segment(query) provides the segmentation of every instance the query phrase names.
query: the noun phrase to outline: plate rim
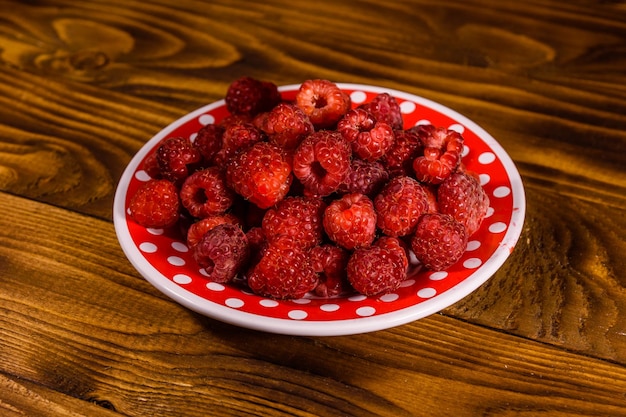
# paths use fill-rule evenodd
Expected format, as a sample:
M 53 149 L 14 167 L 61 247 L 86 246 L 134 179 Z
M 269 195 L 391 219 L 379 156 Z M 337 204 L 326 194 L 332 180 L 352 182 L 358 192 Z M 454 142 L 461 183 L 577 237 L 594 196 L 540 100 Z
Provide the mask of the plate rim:
M 510 156 L 495 138 L 475 122 L 458 112 L 442 104 L 424 97 L 391 88 L 364 84 L 337 82 L 337 86 L 343 90 L 361 90 L 373 93 L 384 93 L 428 107 L 451 118 L 471 130 L 492 149 L 502 164 L 510 180 L 513 206 L 510 223 L 495 252 L 467 278 L 440 294 L 414 305 L 397 310 L 366 317 L 336 320 L 300 320 L 269 317 L 235 309 L 199 296 L 174 283 L 148 262 L 132 241 L 126 218 L 126 197 L 128 186 L 140 163 L 157 142 L 161 140 L 178 127 L 214 109 L 224 105 L 225 100 L 221 99 L 202 106 L 176 119 L 158 132 L 135 153 L 121 175 L 115 193 L 113 207 L 113 221 L 118 240 L 126 257 L 143 278 L 171 299 L 191 310 L 222 322 L 249 329 L 272 333 L 299 336 L 330 336 L 351 335 L 382 330 L 409 323 L 441 311 L 469 295 L 489 280 L 508 258 L 520 237 L 525 219 L 526 201 L 523 182 L 518 170 Z M 277 87 L 281 93 L 299 88 L 301 84 L 289 84 Z

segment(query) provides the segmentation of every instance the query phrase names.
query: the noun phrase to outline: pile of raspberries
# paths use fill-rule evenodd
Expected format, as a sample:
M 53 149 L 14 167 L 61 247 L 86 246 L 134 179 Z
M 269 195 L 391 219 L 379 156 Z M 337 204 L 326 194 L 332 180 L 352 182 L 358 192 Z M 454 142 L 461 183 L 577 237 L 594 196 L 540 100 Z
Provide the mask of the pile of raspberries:
M 302 82 L 293 102 L 283 101 L 276 84 L 244 76 L 230 84 L 224 100 L 230 115 L 220 122 L 201 127 L 194 139 L 168 136 L 142 164 L 150 177 L 131 198 L 129 212 L 135 222 L 149 228 L 180 227 L 196 262 L 208 280 L 246 286 L 258 295 L 279 299 L 300 298 L 310 293 L 323 298 L 357 292 L 368 296 L 395 291 L 407 277 L 412 252 L 423 267 L 437 272 L 448 268 L 461 258 L 469 238 L 479 227 L 488 210 L 489 200 L 476 175 L 462 166 L 463 136 L 455 131 L 431 125 L 404 127 L 400 106 L 390 94 L 380 93 L 370 102 L 357 106 L 333 81 L 314 79 Z

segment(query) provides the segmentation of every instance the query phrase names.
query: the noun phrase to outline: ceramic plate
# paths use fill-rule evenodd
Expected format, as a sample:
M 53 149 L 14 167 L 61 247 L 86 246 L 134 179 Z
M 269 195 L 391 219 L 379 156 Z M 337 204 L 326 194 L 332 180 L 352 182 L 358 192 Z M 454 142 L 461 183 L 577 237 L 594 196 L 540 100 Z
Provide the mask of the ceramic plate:
M 147 229 L 134 223 L 128 215 L 129 200 L 139 185 L 150 178 L 141 168 L 143 161 L 162 139 L 172 136 L 192 137 L 204 125 L 218 122 L 228 114 L 223 100 L 207 105 L 177 120 L 153 137 L 132 159 L 122 176 L 116 192 L 114 204 L 114 223 L 120 244 L 129 260 L 145 279 L 165 294 L 185 307 L 212 318 L 239 326 L 269 332 L 294 335 L 326 336 L 356 334 L 384 329 L 404 324 L 440 311 L 468 295 L 492 276 L 510 255 L 521 233 L 525 211 L 525 199 L 522 181 L 514 163 L 493 137 L 466 117 L 433 101 L 399 91 L 366 85 L 338 84 L 352 99 L 354 106 L 369 101 L 377 94 L 386 92 L 394 96 L 401 106 L 406 128 L 419 124 L 430 123 L 460 132 L 465 137 L 464 162 L 469 169 L 478 173 L 491 202 L 489 212 L 480 229 L 470 239 L 465 253 L 458 263 L 445 272 L 430 272 L 415 266 L 401 287 L 393 293 L 371 297 L 355 294 L 329 299 L 310 297 L 288 301 L 264 298 L 237 287 L 208 282 L 199 270 L 178 230 Z M 290 85 L 279 88 L 285 100 L 293 100 L 300 85 Z

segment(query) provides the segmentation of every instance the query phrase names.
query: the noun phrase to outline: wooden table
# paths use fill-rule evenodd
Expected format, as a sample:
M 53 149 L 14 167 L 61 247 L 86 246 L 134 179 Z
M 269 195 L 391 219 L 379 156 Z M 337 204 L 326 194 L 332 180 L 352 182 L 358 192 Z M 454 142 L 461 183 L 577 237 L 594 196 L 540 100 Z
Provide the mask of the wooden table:
M 0 416 L 168 416 L 245 415 L 342 416 L 537 416 L 626 416 L 626 3 L 619 1 L 352 1 L 128 1 L 0 0 Z M 515 251 L 500 270 L 474 293 L 438 314 L 384 331 L 341 337 L 300 337 L 269 334 L 235 327 L 196 314 L 163 295 L 140 276 L 121 251 L 112 222 L 113 195 L 122 171 L 142 145 L 167 124 L 196 108 L 223 97 L 230 82 L 243 74 L 281 84 L 299 83 L 308 78 L 379 85 L 416 94 L 444 104 L 477 122 L 497 139 L 513 159 L 523 178 L 527 200 L 526 223 Z

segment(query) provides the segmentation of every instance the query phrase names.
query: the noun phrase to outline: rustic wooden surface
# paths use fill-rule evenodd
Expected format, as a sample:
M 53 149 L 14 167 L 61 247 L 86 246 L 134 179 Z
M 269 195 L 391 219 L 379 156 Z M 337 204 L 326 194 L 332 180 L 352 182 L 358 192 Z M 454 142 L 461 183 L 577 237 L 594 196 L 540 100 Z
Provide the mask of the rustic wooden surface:
M 622 1 L 349 1 L 136 1 L 0 1 L 0 385 L 0 416 L 202 416 L 206 415 L 381 416 L 626 416 L 626 2 Z M 326 338 L 278 336 L 237 328 L 195 314 L 166 298 L 134 270 L 118 245 L 111 218 L 114 189 L 125 166 L 146 140 L 179 116 L 223 96 L 229 83 L 243 74 L 288 85 L 312 78 L 381 85 L 425 96 L 467 115 L 496 137 L 516 163 L 526 186 L 527 219 L 515 252 L 493 278 L 466 299 L 433 316 L 389 330 L 354 336 Z

